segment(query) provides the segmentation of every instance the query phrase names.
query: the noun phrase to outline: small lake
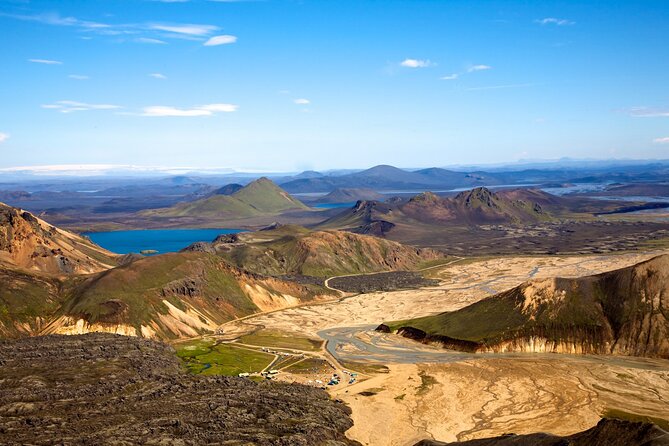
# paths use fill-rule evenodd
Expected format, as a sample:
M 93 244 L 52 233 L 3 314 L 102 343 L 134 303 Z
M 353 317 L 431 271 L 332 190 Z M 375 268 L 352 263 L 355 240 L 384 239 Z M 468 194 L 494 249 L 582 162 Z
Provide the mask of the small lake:
M 313 207 L 319 209 L 324 209 L 345 208 L 350 208 L 354 206 L 357 202 L 353 201 L 355 202 L 349 202 L 327 203 L 323 203 L 314 205 Z
M 160 253 L 176 252 L 196 242 L 212 242 L 218 235 L 244 232 L 239 229 L 221 228 L 217 229 L 157 229 L 83 233 L 95 243 L 110 251 L 120 254 L 137 253 L 148 250 L 154 250 Z

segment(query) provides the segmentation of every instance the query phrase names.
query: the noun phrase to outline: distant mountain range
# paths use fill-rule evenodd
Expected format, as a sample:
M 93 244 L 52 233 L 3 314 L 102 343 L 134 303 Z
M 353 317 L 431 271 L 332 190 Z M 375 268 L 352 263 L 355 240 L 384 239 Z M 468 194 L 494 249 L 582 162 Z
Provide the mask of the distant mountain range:
M 337 188 L 326 195 L 318 198 L 313 202 L 320 204 L 355 202 L 361 200 L 383 200 L 388 197 L 371 189 L 365 188 Z
M 669 173 L 669 164 L 664 162 L 648 163 L 619 163 L 589 163 L 580 165 L 576 163 L 538 164 L 530 164 L 508 169 L 446 169 L 437 167 L 415 170 L 407 170 L 385 165 L 376 166 L 366 170 L 345 174 L 299 176 L 275 179 L 287 191 L 293 193 L 320 192 L 329 192 L 337 188 L 369 188 L 378 191 L 390 191 L 407 190 L 411 191 L 466 188 L 520 184 L 528 185 L 559 182 L 590 183 L 604 182 L 657 181 L 665 181 Z
M 578 278 L 557 278 L 532 280 L 512 289 L 484 299 L 457 311 L 405 321 L 386 322 L 380 326 L 380 330 L 396 332 L 404 336 L 424 342 L 434 342 L 452 349 L 476 352 L 543 352 L 613 354 L 669 358 L 669 306 L 663 296 L 669 295 L 669 255 L 663 255 L 633 266 L 597 275 Z

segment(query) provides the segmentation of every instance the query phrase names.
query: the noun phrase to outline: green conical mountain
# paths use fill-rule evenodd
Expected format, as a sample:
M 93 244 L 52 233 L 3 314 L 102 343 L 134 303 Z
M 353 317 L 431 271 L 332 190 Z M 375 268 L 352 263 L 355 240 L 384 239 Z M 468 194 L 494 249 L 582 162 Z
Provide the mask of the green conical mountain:
M 264 215 L 278 214 L 290 210 L 305 210 L 310 209 L 267 178 L 263 177 L 254 181 L 231 195 L 215 195 L 191 202 L 181 203 L 168 208 L 146 211 L 141 214 L 146 216 L 175 217 L 186 216 L 207 217 L 242 218 Z

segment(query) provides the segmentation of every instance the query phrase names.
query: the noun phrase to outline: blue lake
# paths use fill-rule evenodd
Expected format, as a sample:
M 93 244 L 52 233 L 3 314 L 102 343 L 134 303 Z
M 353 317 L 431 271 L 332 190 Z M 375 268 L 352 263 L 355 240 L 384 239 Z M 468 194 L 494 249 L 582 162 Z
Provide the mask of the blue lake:
M 317 204 L 313 206 L 315 208 L 324 209 L 343 208 L 347 208 L 352 207 L 357 203 L 355 202 L 340 202 L 338 203 L 325 203 Z
M 106 249 L 118 254 L 137 253 L 144 250 L 154 250 L 159 253 L 176 252 L 196 242 L 202 241 L 209 242 L 213 240 L 219 235 L 243 232 L 242 229 L 171 229 L 137 230 L 84 233 L 95 243 Z

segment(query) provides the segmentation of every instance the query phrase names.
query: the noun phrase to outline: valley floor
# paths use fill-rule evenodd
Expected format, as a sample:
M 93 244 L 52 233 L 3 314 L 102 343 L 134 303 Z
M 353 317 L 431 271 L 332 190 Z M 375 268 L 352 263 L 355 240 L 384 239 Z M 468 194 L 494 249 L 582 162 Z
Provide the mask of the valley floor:
M 426 276 L 439 280 L 439 285 L 415 290 L 350 295 L 338 301 L 281 310 L 227 323 L 220 327 L 220 339 L 231 340 L 258 330 L 269 330 L 303 338 L 328 340 L 327 349 L 311 355 L 327 360 L 332 366 L 313 375 L 282 374 L 280 379 L 308 383 L 347 366 L 361 373 L 359 381 L 328 387 L 332 395 L 345 401 L 353 410 L 354 426 L 348 432 L 349 437 L 366 445 L 410 445 L 424 438 L 451 441 L 486 437 L 510 432 L 523 433 L 545 431 L 557 434 L 570 434 L 592 427 L 602 415 L 611 410 L 669 419 L 669 361 L 607 356 L 603 357 L 538 354 L 475 355 L 450 352 L 416 343 L 397 336 L 377 333 L 372 330 L 382 321 L 404 319 L 456 310 L 490 295 L 513 287 L 530 278 L 585 276 L 632 265 L 661 253 L 649 252 L 619 255 L 558 257 L 516 257 L 464 260 L 423 272 Z

